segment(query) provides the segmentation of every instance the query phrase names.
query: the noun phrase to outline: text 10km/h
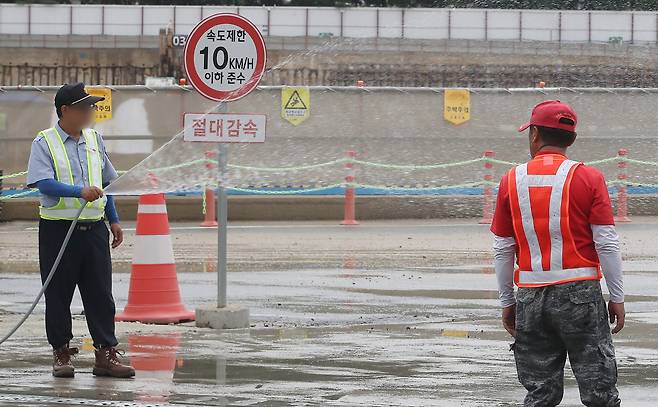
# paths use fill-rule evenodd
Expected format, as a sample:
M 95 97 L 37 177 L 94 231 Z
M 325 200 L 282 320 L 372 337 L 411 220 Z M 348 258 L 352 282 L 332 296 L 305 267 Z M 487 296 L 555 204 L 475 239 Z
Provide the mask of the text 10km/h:
M 252 57 L 229 58 L 228 52 L 224 46 L 217 46 L 212 53 L 212 62 L 215 69 L 222 70 L 226 68 L 231 69 L 239 70 L 254 69 L 254 58 Z M 205 47 L 198 52 L 203 56 L 203 69 L 208 69 L 209 65 L 209 54 L 210 52 L 208 47 Z

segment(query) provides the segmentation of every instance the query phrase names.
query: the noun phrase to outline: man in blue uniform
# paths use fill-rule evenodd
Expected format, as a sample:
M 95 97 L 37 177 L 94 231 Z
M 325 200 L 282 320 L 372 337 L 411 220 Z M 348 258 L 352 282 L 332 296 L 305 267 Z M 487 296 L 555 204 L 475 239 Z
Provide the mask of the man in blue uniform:
M 54 127 L 39 132 L 32 145 L 28 168 L 27 182 L 29 187 L 37 187 L 41 193 L 39 233 L 39 256 L 42 281 L 46 279 L 71 224 L 84 201 L 85 206 L 58 267 L 45 293 L 46 303 L 46 333 L 54 353 L 53 375 L 57 377 L 73 377 L 75 372 L 70 358 L 77 353 L 77 348 L 69 348 L 69 341 L 73 338 L 70 307 L 76 284 L 79 289 L 83 302 L 87 324 L 94 343 L 96 362 L 92 373 L 99 376 L 128 377 L 134 376 L 134 369 L 120 363 L 114 324 L 115 306 L 112 294 L 112 276 L 109 235 L 104 219 L 108 220 L 113 238 L 112 249 L 122 244 L 123 234 L 112 197 L 104 196 L 102 188 L 118 176 L 105 151 L 103 140 L 95 130 L 89 128 L 93 121 L 95 104 L 104 99 L 87 94 L 82 83 L 61 86 L 55 97 L 55 106 L 59 121 Z

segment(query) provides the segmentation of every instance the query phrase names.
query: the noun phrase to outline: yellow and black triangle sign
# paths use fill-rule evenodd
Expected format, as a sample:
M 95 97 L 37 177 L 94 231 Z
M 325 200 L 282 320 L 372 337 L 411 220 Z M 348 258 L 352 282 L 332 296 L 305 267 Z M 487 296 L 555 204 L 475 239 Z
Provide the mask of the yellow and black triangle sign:
M 294 90 L 286 103 L 284 107 L 284 109 L 307 109 L 307 107 L 299 94 L 297 90 Z
M 307 119 L 310 115 L 311 104 L 309 88 L 301 86 L 297 87 L 293 87 L 283 86 L 281 92 L 281 117 L 294 125 L 298 125 Z

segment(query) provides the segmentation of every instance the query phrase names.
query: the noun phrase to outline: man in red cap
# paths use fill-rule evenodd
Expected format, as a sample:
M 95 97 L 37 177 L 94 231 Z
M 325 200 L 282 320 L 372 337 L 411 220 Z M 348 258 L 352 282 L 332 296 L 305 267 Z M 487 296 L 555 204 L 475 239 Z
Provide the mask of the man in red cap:
M 556 406 L 562 401 L 564 367 L 567 354 L 579 387 L 581 400 L 585 406 L 617 406 L 621 404 L 616 386 L 617 370 L 609 322 L 617 322 L 611 333 L 618 333 L 623 327 L 625 318 L 623 284 L 619 240 L 615 229 L 611 205 L 604 177 L 598 170 L 567 158 L 566 151 L 576 139 L 577 115 L 570 106 L 557 100 L 549 100 L 535 105 L 529 122 L 519 128 L 520 133 L 528 129 L 531 160 L 510 170 L 500 181 L 496 210 L 491 230 L 494 234 L 495 267 L 503 309 L 502 316 L 504 328 L 515 338 L 514 351 L 519 380 L 527 390 L 524 406 Z M 604 274 L 611 299 L 606 307 L 599 281 Z M 515 299 L 514 284 L 519 287 Z

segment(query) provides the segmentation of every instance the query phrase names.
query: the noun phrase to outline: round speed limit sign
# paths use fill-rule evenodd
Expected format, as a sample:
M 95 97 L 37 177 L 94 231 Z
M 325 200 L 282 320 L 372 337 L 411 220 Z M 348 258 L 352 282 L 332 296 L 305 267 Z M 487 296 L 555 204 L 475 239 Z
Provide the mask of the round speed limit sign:
M 217 101 L 231 101 L 243 97 L 256 87 L 264 72 L 266 61 L 266 52 L 264 40 L 258 29 L 247 19 L 237 14 L 224 13 L 211 16 L 201 21 L 192 31 L 188 37 L 184 52 L 184 63 L 188 78 L 192 86 L 205 97 Z

